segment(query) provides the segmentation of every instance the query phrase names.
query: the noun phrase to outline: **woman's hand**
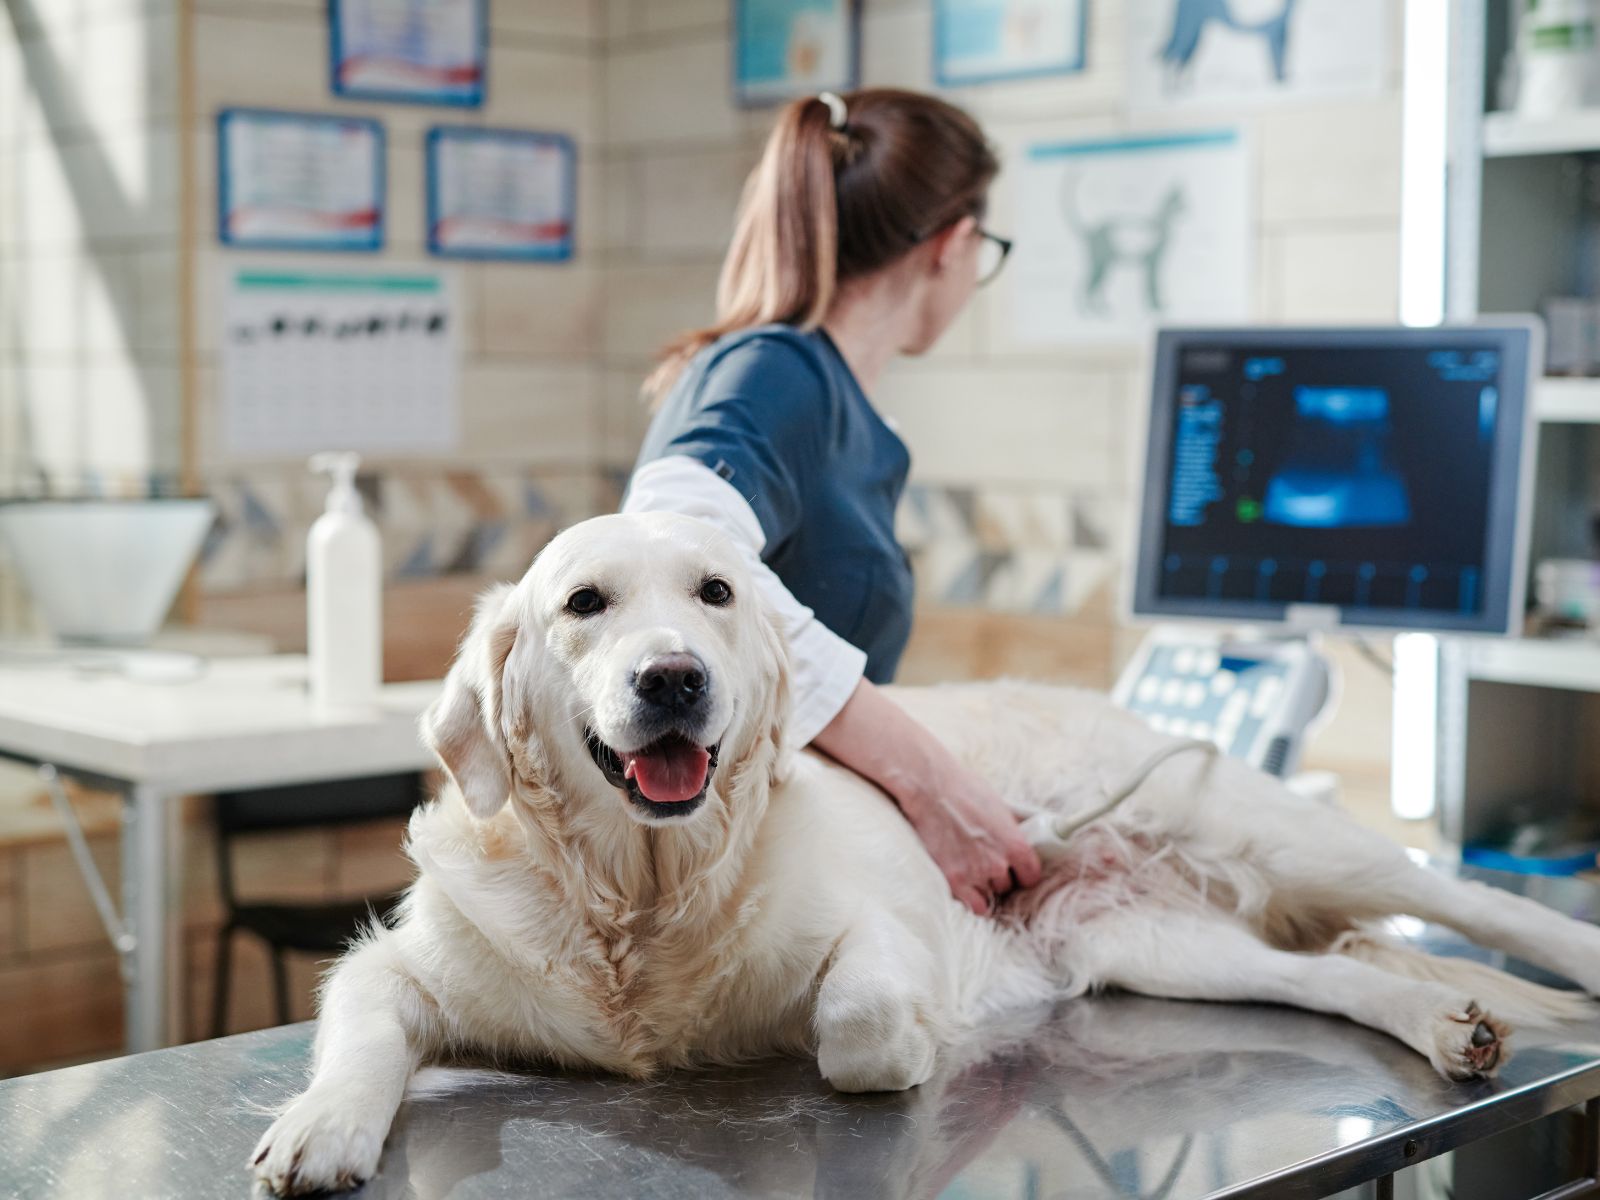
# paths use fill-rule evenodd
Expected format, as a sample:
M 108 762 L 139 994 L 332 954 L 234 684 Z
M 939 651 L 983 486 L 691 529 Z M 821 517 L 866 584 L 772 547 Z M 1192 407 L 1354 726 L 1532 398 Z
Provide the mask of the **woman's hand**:
M 989 783 L 969 770 L 931 733 L 864 679 L 841 711 L 812 744 L 879 786 L 895 799 L 946 878 L 955 897 L 980 916 L 993 911 L 997 899 L 1016 886 L 1032 886 L 1042 872 L 1037 854 L 1021 835 L 1016 818 Z
M 998 900 L 1015 887 L 1037 884 L 1042 870 L 1036 852 L 1022 836 L 1016 819 L 999 795 L 988 783 L 952 758 L 948 766 L 938 771 L 936 788 L 929 789 L 926 784 L 896 796 L 899 805 L 950 884 L 953 895 L 981 916 L 993 912 Z

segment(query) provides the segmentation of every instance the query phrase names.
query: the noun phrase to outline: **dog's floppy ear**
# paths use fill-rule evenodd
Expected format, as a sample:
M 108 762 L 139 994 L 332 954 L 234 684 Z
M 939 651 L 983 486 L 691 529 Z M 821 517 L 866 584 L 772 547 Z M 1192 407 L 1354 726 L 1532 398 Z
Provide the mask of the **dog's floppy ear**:
M 758 718 L 771 748 L 770 783 L 775 786 L 785 780 L 790 773 L 795 751 L 789 744 L 785 731 L 791 712 L 790 677 L 790 656 L 787 641 L 777 614 L 769 611 L 762 622 L 762 645 L 767 668 L 772 674 L 772 686 L 767 695 L 767 706 Z
M 424 740 L 436 754 L 461 793 L 470 812 L 482 820 L 494 815 L 507 801 L 511 788 L 510 756 L 501 728 L 502 674 L 518 632 L 515 618 L 506 611 L 514 585 L 500 584 L 483 593 L 476 606 L 474 618 L 444 683 L 442 694 L 424 714 L 421 723 Z

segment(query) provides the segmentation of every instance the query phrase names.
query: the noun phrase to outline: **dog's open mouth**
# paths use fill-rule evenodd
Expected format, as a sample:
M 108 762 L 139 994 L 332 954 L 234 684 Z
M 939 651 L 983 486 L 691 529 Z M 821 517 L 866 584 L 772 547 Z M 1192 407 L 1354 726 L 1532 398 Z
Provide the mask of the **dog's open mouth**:
M 706 747 L 678 734 L 668 734 L 635 751 L 619 753 L 601 741 L 592 730 L 585 729 L 585 739 L 592 758 L 610 783 L 623 791 L 635 805 L 650 815 L 658 817 L 684 816 L 695 811 L 704 800 L 717 762 L 719 743 Z

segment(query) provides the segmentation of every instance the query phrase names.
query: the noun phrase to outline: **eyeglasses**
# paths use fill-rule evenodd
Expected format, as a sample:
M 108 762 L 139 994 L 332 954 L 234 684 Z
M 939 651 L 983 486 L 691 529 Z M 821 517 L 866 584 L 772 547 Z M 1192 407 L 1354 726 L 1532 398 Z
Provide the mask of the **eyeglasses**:
M 983 286 L 991 282 L 998 276 L 1014 245 L 1012 240 L 999 236 L 980 227 L 977 232 L 982 240 L 979 247 L 978 268 L 976 280 L 977 286 Z
M 1013 241 L 995 234 L 979 226 L 976 231 L 981 240 L 979 249 L 978 268 L 975 286 L 982 286 L 992 281 L 1000 272 L 1014 245 Z M 919 244 L 932 234 L 912 232 L 907 235 L 912 245 Z

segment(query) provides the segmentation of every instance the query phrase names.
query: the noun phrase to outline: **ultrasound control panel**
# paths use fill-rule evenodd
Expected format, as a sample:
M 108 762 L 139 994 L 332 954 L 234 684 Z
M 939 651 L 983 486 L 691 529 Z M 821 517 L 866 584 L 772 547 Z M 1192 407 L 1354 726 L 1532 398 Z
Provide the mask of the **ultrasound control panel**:
M 1114 689 L 1113 700 L 1144 718 L 1157 732 L 1213 743 L 1225 753 L 1277 775 L 1286 775 L 1296 767 L 1305 730 L 1322 708 L 1328 693 L 1328 668 L 1307 642 L 1296 640 L 1246 642 L 1184 629 L 1158 629 L 1148 637 Z

